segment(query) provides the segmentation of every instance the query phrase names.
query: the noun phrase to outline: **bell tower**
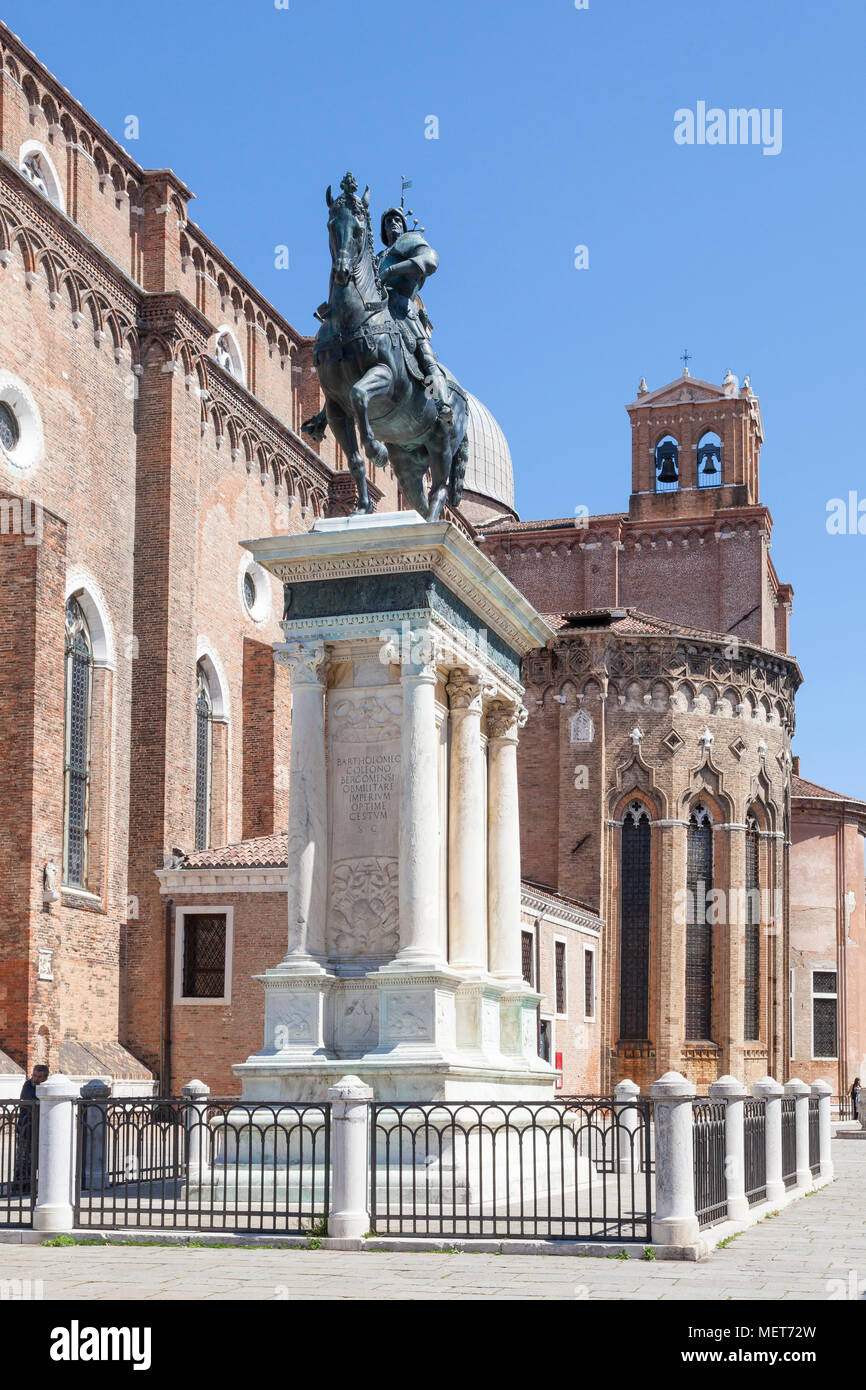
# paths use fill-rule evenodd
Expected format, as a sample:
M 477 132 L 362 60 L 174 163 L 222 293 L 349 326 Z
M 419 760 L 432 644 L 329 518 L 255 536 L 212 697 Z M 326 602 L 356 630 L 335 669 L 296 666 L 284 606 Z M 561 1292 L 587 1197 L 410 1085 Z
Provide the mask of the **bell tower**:
M 746 377 L 741 387 L 729 369 L 720 387 L 691 376 L 686 365 L 683 374 L 673 382 L 652 392 L 642 379 L 636 400 L 627 406 L 632 428 L 632 490 L 629 509 L 630 520 L 667 520 L 703 517 L 723 508 L 759 506 L 759 455 L 764 436 L 759 402 Z

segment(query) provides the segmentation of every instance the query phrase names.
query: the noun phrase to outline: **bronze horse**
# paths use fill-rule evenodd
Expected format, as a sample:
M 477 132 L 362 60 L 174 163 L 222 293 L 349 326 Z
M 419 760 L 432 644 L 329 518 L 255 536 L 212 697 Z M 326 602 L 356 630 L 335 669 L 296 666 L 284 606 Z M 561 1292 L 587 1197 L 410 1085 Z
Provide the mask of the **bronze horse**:
M 370 188 L 358 197 L 354 181 L 348 174 L 336 199 L 327 188 L 328 226 L 332 263 L 328 303 L 318 312 L 322 323 L 315 340 L 314 363 L 326 400 L 325 411 L 302 426 L 314 439 L 323 437 L 325 417 L 348 461 L 357 489 L 356 514 L 374 511 L 368 492 L 366 468 L 357 436 L 369 461 L 381 466 L 389 461 L 407 502 L 429 521 L 438 519 L 446 502 L 459 505 L 468 450 L 466 438 L 467 404 L 465 393 L 450 373 L 446 373 L 452 407 L 443 419 L 404 343 L 400 325 L 379 274 L 369 213 Z M 431 478 L 429 494 L 425 494 L 424 481 L 428 470 Z

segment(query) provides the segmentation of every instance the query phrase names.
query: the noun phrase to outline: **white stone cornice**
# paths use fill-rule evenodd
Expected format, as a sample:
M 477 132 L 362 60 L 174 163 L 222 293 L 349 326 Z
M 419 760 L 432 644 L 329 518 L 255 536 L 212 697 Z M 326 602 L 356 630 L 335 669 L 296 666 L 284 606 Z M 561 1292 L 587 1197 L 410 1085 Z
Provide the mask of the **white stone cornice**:
M 225 892 L 251 893 L 256 892 L 286 893 L 288 874 L 287 866 L 266 867 L 237 867 L 177 868 L 156 871 L 161 894 L 171 896 L 182 894 Z
M 523 884 L 521 891 L 521 910 L 536 917 L 536 926 L 541 921 L 547 921 L 556 925 L 565 926 L 599 935 L 604 924 L 603 920 L 575 904 L 568 904 L 546 894 L 541 890 Z

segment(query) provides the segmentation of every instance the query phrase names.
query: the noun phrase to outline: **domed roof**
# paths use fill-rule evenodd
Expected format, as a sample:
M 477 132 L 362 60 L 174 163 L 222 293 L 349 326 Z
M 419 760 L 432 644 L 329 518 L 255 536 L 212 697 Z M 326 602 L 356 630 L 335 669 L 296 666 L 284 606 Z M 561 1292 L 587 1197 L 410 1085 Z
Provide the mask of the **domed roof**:
M 505 435 L 491 412 L 472 393 L 468 393 L 468 408 L 467 435 L 469 451 L 464 485 L 465 489 L 496 500 L 513 510 L 514 504 L 514 484 L 512 460 Z

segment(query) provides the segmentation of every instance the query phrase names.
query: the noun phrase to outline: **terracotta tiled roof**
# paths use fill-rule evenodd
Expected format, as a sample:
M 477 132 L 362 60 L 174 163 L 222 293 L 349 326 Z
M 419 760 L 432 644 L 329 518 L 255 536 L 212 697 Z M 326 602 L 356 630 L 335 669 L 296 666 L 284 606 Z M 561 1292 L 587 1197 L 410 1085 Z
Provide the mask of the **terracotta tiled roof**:
M 724 643 L 730 642 L 730 634 L 689 627 L 644 613 L 632 608 L 617 608 L 609 607 L 544 616 L 547 623 L 564 637 L 573 631 L 577 636 L 582 632 L 605 629 L 621 635 L 643 635 L 681 637 Z M 773 653 L 785 659 L 786 653 Z M 758 644 L 748 642 L 750 647 Z
M 577 520 L 574 516 L 541 520 L 514 521 L 508 518 L 498 519 L 494 522 L 485 524 L 482 533 L 486 535 L 514 532 L 539 531 L 575 528 Z M 594 522 L 621 521 L 628 521 L 628 513 L 601 514 L 580 519 L 580 530 L 588 530 Z
M 815 799 L 840 802 L 846 802 L 861 805 L 866 805 L 866 801 L 862 798 L 851 797 L 834 791 L 807 780 L 797 775 L 793 775 L 791 780 L 792 784 L 792 797 L 796 798 Z
M 283 833 L 246 840 L 232 845 L 196 852 L 188 855 L 176 866 L 181 869 L 218 868 L 281 867 L 288 864 L 288 835 Z

